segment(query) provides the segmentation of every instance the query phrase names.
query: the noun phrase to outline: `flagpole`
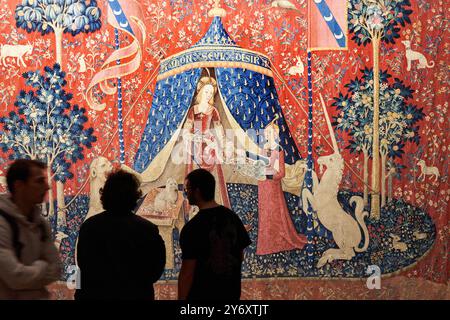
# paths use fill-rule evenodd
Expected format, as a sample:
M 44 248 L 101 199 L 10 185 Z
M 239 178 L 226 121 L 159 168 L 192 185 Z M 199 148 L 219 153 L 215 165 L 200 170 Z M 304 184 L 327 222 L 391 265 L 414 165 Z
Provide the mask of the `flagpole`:
M 310 20 L 311 16 L 310 12 L 311 8 L 310 1 L 308 1 L 308 40 L 307 58 L 308 104 L 308 130 L 307 153 L 307 170 L 305 176 L 306 187 L 312 194 L 312 174 L 314 162 L 312 156 L 312 144 L 313 136 L 312 132 L 313 128 L 313 99 L 312 84 L 311 49 L 310 51 L 311 46 L 310 42 L 311 36 Z M 313 210 L 311 204 L 307 200 L 307 228 L 306 233 L 307 241 L 306 248 L 308 269 L 312 269 L 313 267 L 315 250 L 314 235 L 315 235 L 313 223 Z
M 120 164 L 124 164 L 125 160 L 124 146 L 123 129 L 123 113 L 122 96 L 122 92 L 121 79 L 119 76 L 117 79 L 117 85 L 118 99 L 117 103 L 118 111 L 118 117 L 119 137 L 120 159 Z M 120 48 L 119 37 L 118 29 L 116 28 L 114 29 L 115 39 L 115 48 L 116 50 Z M 117 65 L 120 65 L 120 59 L 116 60 Z

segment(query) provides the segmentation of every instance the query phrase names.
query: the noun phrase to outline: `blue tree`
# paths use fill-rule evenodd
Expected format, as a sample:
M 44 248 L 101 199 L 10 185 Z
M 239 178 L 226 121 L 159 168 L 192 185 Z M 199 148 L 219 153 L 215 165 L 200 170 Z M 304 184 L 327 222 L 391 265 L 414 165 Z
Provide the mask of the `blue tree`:
M 24 29 L 28 32 L 38 31 L 43 35 L 53 32 L 55 35 L 57 63 L 62 66 L 62 37 L 63 33 L 69 33 L 74 36 L 82 32 L 87 33 L 98 30 L 101 26 L 101 22 L 100 18 L 101 12 L 97 5 L 96 0 L 22 0 L 21 4 L 17 5 L 15 13 L 16 24 L 18 28 Z
M 93 133 L 93 128 L 84 128 L 88 118 L 85 116 L 86 110 L 76 105 L 71 105 L 72 94 L 66 92 L 63 88 L 66 84 L 65 75 L 61 70 L 59 65 L 55 64 L 53 68 L 46 66 L 42 75 L 39 71 L 30 71 L 23 74 L 26 85 L 34 89 L 29 91 L 21 90 L 14 104 L 17 110 L 11 111 L 7 117 L 0 117 L 0 146 L 5 153 L 9 153 L 9 159 L 28 158 L 40 160 L 48 164 L 47 174 L 50 185 L 53 180 L 63 182 L 74 177 L 69 168 L 72 164 L 84 158 L 83 153 L 84 148 L 91 148 L 96 139 Z M 52 188 L 49 192 L 49 216 L 54 214 Z M 58 221 L 62 220 L 58 214 Z
M 348 14 L 349 30 L 353 35 L 352 39 L 359 45 L 365 45 L 371 42 L 373 51 L 373 69 L 374 73 L 373 78 L 374 85 L 373 96 L 373 131 L 372 148 L 373 152 L 372 171 L 372 189 L 371 216 L 379 219 L 380 213 L 380 167 L 379 163 L 380 155 L 380 132 L 379 128 L 380 114 L 380 90 L 379 56 L 380 42 L 391 43 L 395 43 L 395 39 L 399 37 L 400 25 L 404 27 L 406 23 L 411 23 L 409 17 L 412 12 L 409 8 L 411 5 L 409 0 L 350 0 Z

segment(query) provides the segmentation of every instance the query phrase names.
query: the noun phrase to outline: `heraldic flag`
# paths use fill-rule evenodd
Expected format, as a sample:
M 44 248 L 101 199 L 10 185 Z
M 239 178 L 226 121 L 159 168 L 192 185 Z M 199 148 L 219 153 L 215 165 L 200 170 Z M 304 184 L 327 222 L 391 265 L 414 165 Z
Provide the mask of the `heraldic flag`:
M 309 34 L 308 36 L 309 42 L 308 47 L 310 51 L 321 50 L 347 50 L 347 29 L 347 10 L 348 0 L 309 0 L 308 7 L 308 19 L 309 23 L 308 30 Z

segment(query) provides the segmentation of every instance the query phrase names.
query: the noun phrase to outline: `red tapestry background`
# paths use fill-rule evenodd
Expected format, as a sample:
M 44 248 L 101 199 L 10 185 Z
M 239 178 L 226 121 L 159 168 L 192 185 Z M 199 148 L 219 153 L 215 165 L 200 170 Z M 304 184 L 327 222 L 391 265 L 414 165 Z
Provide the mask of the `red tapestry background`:
M 293 252 L 257 257 L 253 248 L 243 274 L 243 299 L 448 299 L 449 262 L 448 257 L 449 223 L 448 148 L 449 117 L 448 106 L 448 59 L 449 49 L 446 13 L 448 9 L 442 1 L 395 1 L 390 11 L 384 1 L 378 1 L 381 14 L 371 14 L 374 20 L 389 11 L 398 22 L 392 29 L 385 28 L 384 40 L 379 43 L 379 61 L 374 61 L 374 43 L 366 40 L 366 34 L 357 30 L 359 10 L 375 10 L 353 0 L 348 2 L 348 21 L 347 50 L 312 51 L 313 115 L 313 158 L 318 177 L 322 178 L 317 158 L 332 153 L 330 136 L 319 98 L 320 92 L 332 121 L 339 148 L 345 163 L 339 188 L 344 203 L 353 194 L 364 195 L 364 153 L 358 141 L 373 134 L 373 124 L 362 111 L 373 104 L 373 94 L 368 88 L 372 86 L 374 63 L 378 62 L 381 73 L 380 101 L 383 109 L 392 102 L 389 97 L 395 94 L 406 102 L 401 112 L 387 111 L 380 126 L 396 119 L 405 130 L 396 138 L 380 135 L 386 149 L 386 166 L 381 174 L 385 179 L 385 201 L 379 222 L 368 225 L 372 245 L 357 267 L 342 259 L 331 262 L 319 272 L 302 273 Z M 69 103 L 86 109 L 84 129 L 94 128 L 85 138 L 91 141 L 72 152 L 81 155 L 66 166 L 60 164 L 59 175 L 64 182 L 58 186 L 53 176 L 52 200 L 64 201 L 68 210 L 59 212 L 60 202 L 48 216 L 53 225 L 62 260 L 66 267 L 74 263 L 74 249 L 79 226 L 87 214 L 90 191 L 89 172 L 92 161 L 102 155 L 116 167 L 120 167 L 119 125 L 116 94 L 106 95 L 96 85 L 93 89 L 93 98 L 106 105 L 103 111 L 95 111 L 86 103 L 86 89 L 115 49 L 115 29 L 107 21 L 107 1 L 45 0 L 2 1 L 0 5 L 0 41 L 1 45 L 0 84 L 0 117 L 12 119 L 11 111 L 22 117 L 33 117 L 33 110 L 26 106 L 20 115 L 21 90 L 33 90 L 24 77 L 23 73 L 41 71 L 59 62 L 67 83 L 63 89 L 74 96 Z M 282 6 L 283 1 L 226 0 L 219 3 L 226 13 L 221 19 L 226 31 L 238 46 L 263 54 L 271 60 L 275 84 L 283 115 L 302 158 L 307 158 L 308 121 L 307 70 L 308 29 L 308 0 L 290 0 L 296 9 Z M 122 78 L 124 164 L 132 168 L 151 109 L 160 61 L 189 48 L 205 35 L 212 21 L 207 12 L 214 6 L 214 1 L 173 0 L 161 1 L 146 0 L 139 3 L 146 33 L 138 68 Z M 74 16 L 79 11 L 89 18 L 66 22 L 68 32 L 58 34 L 42 24 L 36 4 L 59 3 L 68 5 L 82 3 L 80 7 L 73 7 Z M 0 161 L 0 173 L 4 174 L 11 154 L 21 154 L 9 144 L 14 137 L 25 146 L 32 144 L 27 132 L 8 130 L 4 119 L 0 127 L 3 151 Z M 179 251 L 176 231 L 173 238 L 174 266 L 156 286 L 158 299 L 175 299 Z M 256 187 L 248 189 L 227 185 L 234 208 L 241 216 L 258 214 L 239 210 L 248 201 L 257 201 L 258 193 Z M 382 264 L 381 289 L 367 289 L 366 266 Z M 298 231 L 302 229 L 302 214 L 295 204 L 299 197 L 286 195 L 291 218 Z M 54 298 L 71 299 L 71 292 L 63 282 L 53 287 Z M 134 44 L 130 34 L 118 30 L 120 48 Z M 246 223 L 253 228 L 252 239 L 256 243 L 257 221 L 249 219 Z M 405 251 L 392 236 L 395 232 L 408 247 Z M 367 183 L 370 187 L 372 160 L 368 159 L 367 166 L 369 173 Z M 109 85 L 116 89 L 118 80 L 111 78 Z M 57 17 L 57 10 L 46 15 Z M 359 126 L 366 118 L 368 126 Z M 418 228 L 422 223 L 426 230 Z

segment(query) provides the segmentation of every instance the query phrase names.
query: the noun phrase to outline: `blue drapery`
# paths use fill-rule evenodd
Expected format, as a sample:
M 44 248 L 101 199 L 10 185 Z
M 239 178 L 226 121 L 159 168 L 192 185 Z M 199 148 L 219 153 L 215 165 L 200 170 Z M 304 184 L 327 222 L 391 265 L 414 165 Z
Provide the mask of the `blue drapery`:
M 276 122 L 280 129 L 280 145 L 283 149 L 285 153 L 285 163 L 292 164 L 301 158 L 300 154 L 287 125 L 279 102 L 273 78 L 257 72 L 245 69 L 237 68 L 217 68 L 216 71 L 219 89 L 225 101 L 226 105 L 237 122 L 244 131 L 251 129 L 257 130 L 265 128 L 274 118 L 277 113 L 279 117 Z M 255 143 L 260 143 L 264 136 L 251 134 L 250 136 Z
M 285 153 L 285 160 L 286 164 L 292 164 L 301 158 L 300 154 L 284 118 L 275 87 L 273 78 L 253 71 L 239 68 L 216 68 L 218 87 L 228 109 L 243 131 L 263 129 L 274 119 L 277 113 L 279 117 L 276 121 L 280 129 L 280 145 Z M 138 151 L 135 158 L 134 169 L 138 172 L 143 172 L 155 157 L 165 146 L 181 123 L 192 102 L 202 68 L 189 70 L 157 82 L 152 105 Z M 261 143 L 262 135 L 249 134 L 254 143 Z
M 285 161 L 288 165 L 302 159 L 287 125 L 279 102 L 273 78 L 258 72 L 247 69 L 230 67 L 226 68 L 215 68 L 218 87 L 227 107 L 238 124 L 249 136 L 257 144 L 262 142 L 263 135 L 253 134 L 257 131 L 246 132 L 250 129 L 258 130 L 263 129 L 278 115 L 276 122 L 280 129 L 280 144 L 285 153 Z M 157 82 L 152 104 L 146 125 L 134 163 L 134 171 L 143 172 L 159 152 L 163 149 L 183 120 L 192 102 L 201 73 L 202 67 L 197 66 L 178 74 L 171 75 L 164 79 Z M 269 59 L 257 53 L 243 50 L 239 48 L 226 32 L 219 17 L 215 17 L 205 35 L 191 49 L 180 53 L 161 62 L 159 76 L 172 72 L 179 68 L 186 68 L 189 64 L 200 63 L 207 65 L 215 61 L 224 62 L 231 61 L 235 63 L 245 60 L 253 67 L 269 69 Z
M 201 68 L 197 69 L 192 69 L 157 82 L 152 104 L 146 125 L 134 163 L 134 170 L 141 173 L 145 170 L 157 154 L 163 149 L 183 120 L 191 104 L 201 72 Z

